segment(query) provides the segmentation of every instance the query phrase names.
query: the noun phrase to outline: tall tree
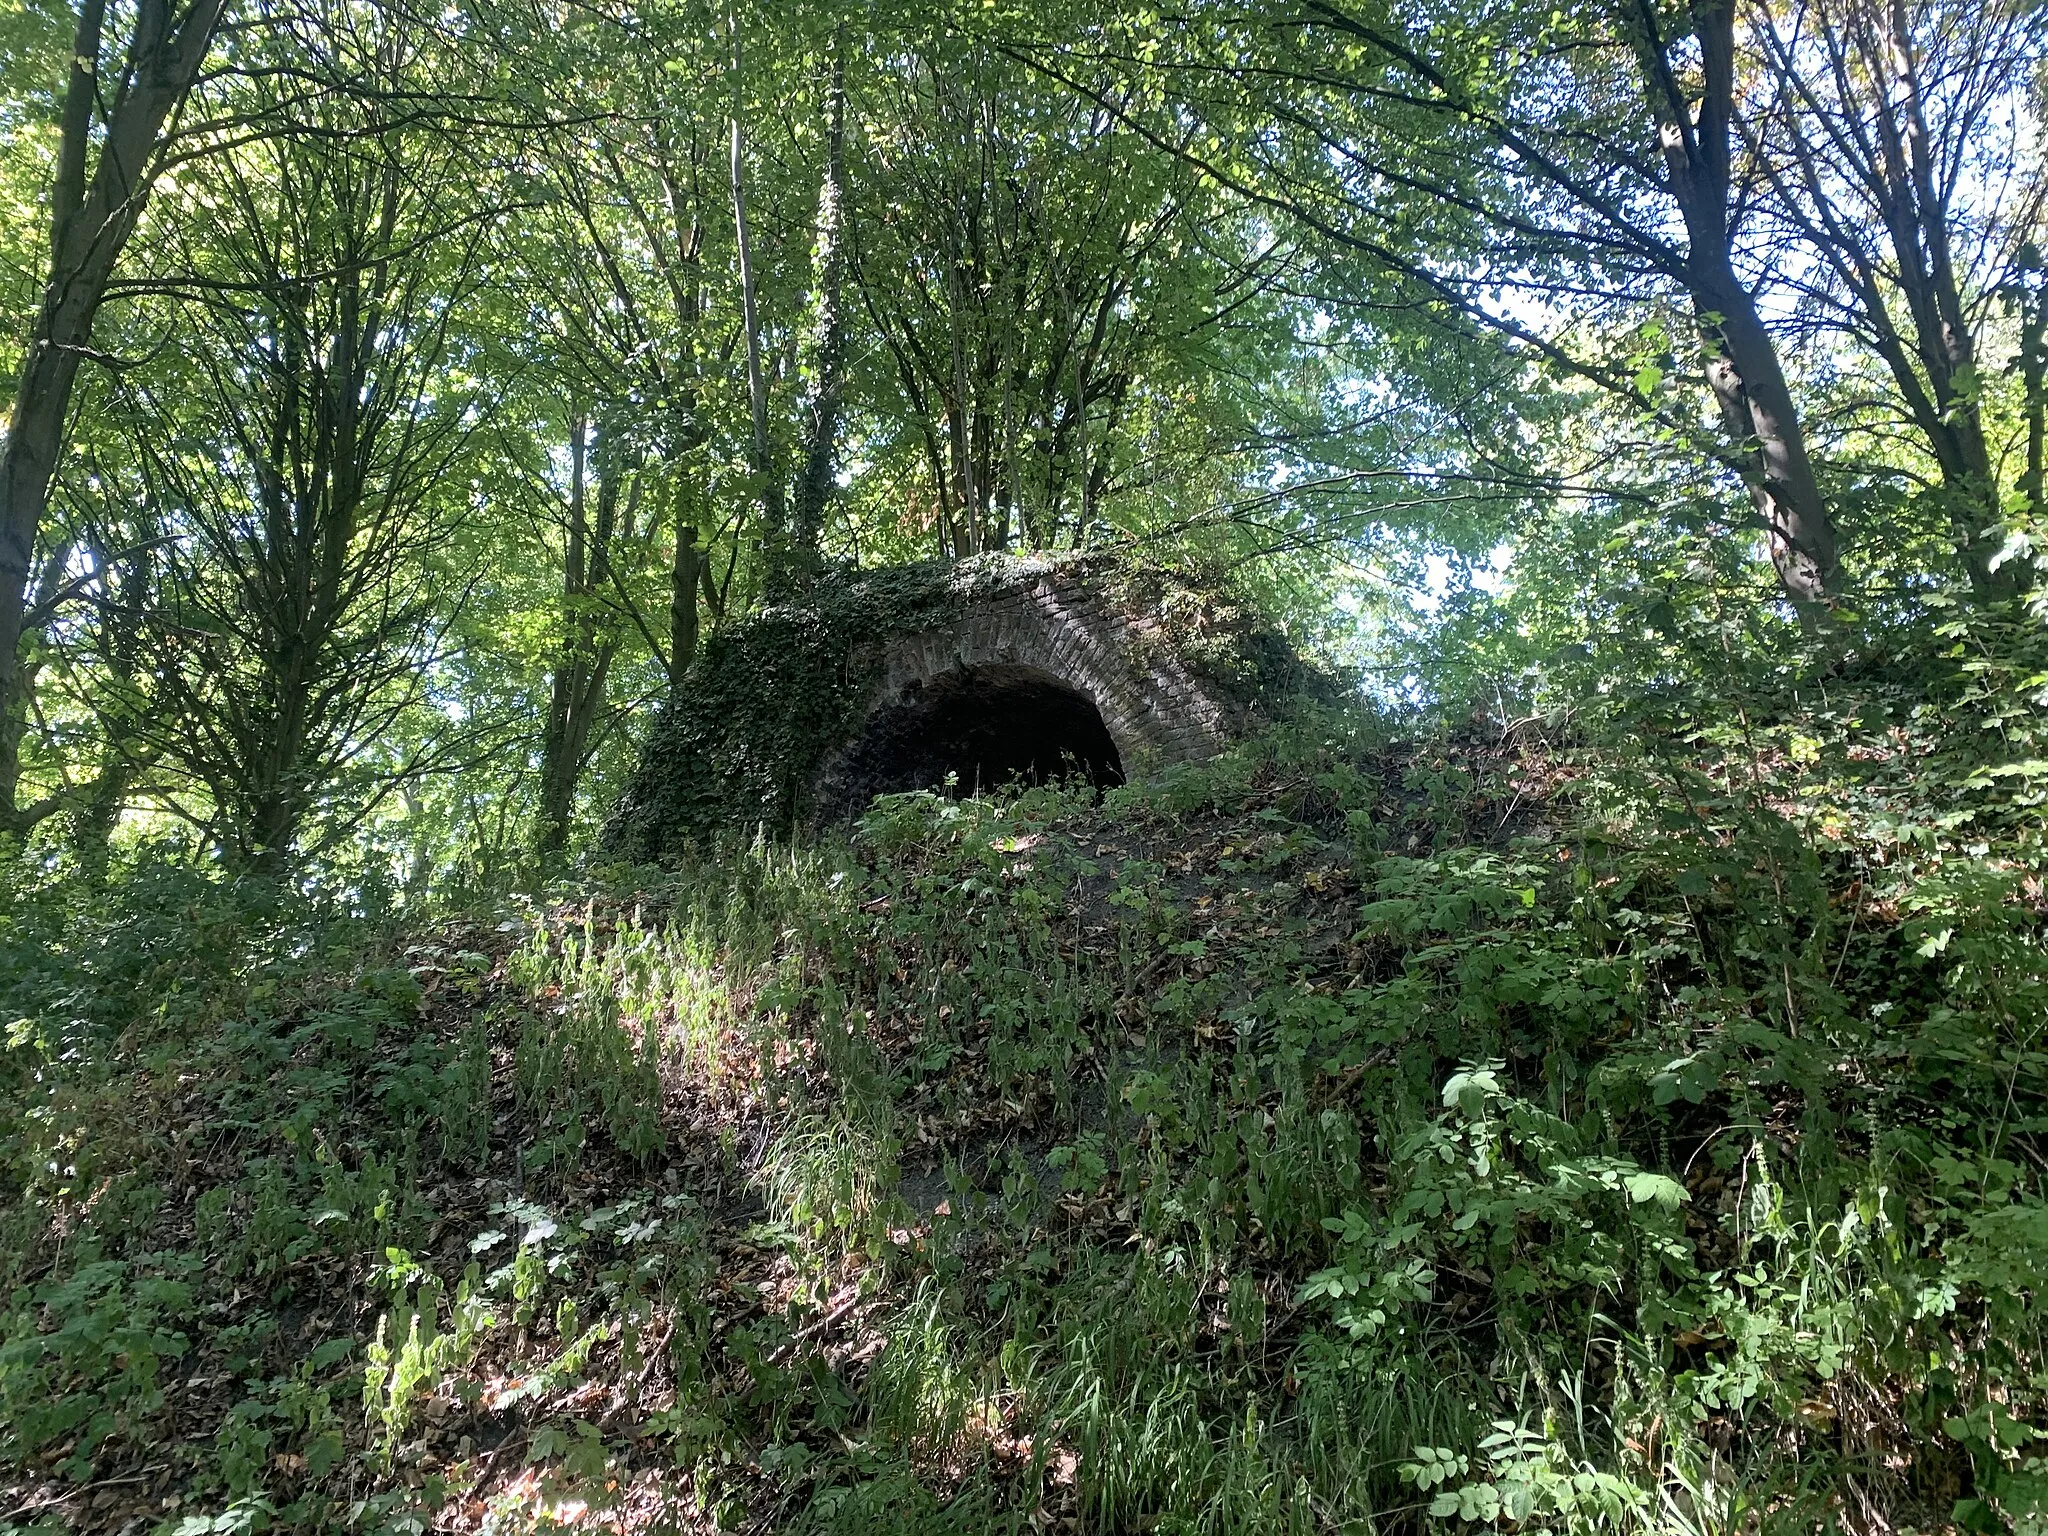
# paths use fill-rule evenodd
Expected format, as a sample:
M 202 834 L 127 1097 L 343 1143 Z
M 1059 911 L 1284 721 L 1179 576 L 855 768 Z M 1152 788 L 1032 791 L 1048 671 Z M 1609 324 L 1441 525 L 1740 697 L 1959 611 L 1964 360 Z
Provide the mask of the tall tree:
M 1284 17 L 1249 23 L 1227 7 L 1203 7 L 1163 45 L 1108 28 L 1083 48 L 1041 47 L 1029 56 L 1108 106 L 1114 98 L 1096 82 L 1104 71 L 1151 82 L 1150 108 L 1122 113 L 1155 143 L 1243 197 L 1312 231 L 1333 258 L 1323 289 L 1333 308 L 1366 311 L 1493 333 L 1544 364 L 1635 402 L 1643 372 L 1632 360 L 1586 349 L 1641 300 L 1676 291 L 1689 303 L 1699 335 L 1699 372 L 1723 429 L 1717 455 L 1746 485 L 1783 591 L 1809 609 L 1830 597 L 1839 564 L 1834 527 L 1780 355 L 1745 267 L 1733 172 L 1735 80 L 1732 0 L 1655 7 L 1618 1 L 1567 14 L 1502 3 L 1454 13 L 1396 13 L 1315 1 Z M 1337 268 L 1364 266 L 1367 280 L 1346 290 Z
M 620 519 L 620 485 L 624 469 L 618 448 L 608 439 L 599 444 L 595 519 L 591 517 L 587 491 L 591 454 L 589 422 L 579 413 L 571 422 L 571 481 L 564 528 L 560 625 L 543 738 L 536 848 L 542 855 L 558 855 L 567 845 L 573 822 L 577 787 L 592 748 L 594 734 L 604 710 L 610 673 L 619 648 L 618 625 L 607 621 L 615 546 L 633 541 L 634 506 L 628 502 L 622 527 Z
M 738 13 L 728 9 L 728 26 L 731 38 L 730 189 L 751 432 L 749 440 L 749 466 L 762 507 L 764 540 L 771 563 L 780 559 L 787 532 L 787 504 L 770 428 L 769 400 L 760 309 L 759 284 L 748 206 L 748 170 L 744 129 L 744 49 Z
M 613 451 L 631 457 L 633 491 L 642 508 L 632 535 L 615 540 L 591 602 L 613 608 L 674 685 L 693 657 L 705 609 L 716 618 L 732 586 L 740 552 L 759 522 L 751 496 L 718 496 L 723 472 L 745 438 L 751 383 L 732 366 L 743 304 L 736 301 L 724 240 L 730 212 L 723 155 L 732 125 L 719 88 L 730 72 L 703 33 L 681 25 L 639 42 L 660 44 L 660 68 L 641 58 L 619 63 L 623 43 L 607 31 L 585 40 L 588 57 L 577 75 L 586 94 L 603 93 L 611 112 L 548 135 L 533 166 L 546 191 L 541 216 L 503 238 L 508 267 L 519 270 L 542 334 L 530 362 L 535 377 L 562 383 L 596 404 Z
M 2022 383 L 2022 414 L 2024 442 L 2024 467 L 2020 480 L 2023 511 L 2037 527 L 2048 523 L 2048 268 L 2037 245 L 2029 241 L 2018 254 L 2008 296 L 2019 317 L 2018 369 Z
M 127 17 L 126 39 L 108 36 L 106 0 L 84 0 L 79 10 L 61 109 L 59 148 L 49 203 L 48 264 L 0 448 L 0 832 L 23 832 L 58 808 L 55 795 L 26 806 L 20 802 L 21 750 L 29 705 L 22 653 L 26 633 L 51 616 L 41 604 L 32 613 L 29 583 L 78 372 L 91 351 L 94 321 L 159 170 L 168 130 L 200 74 L 221 18 L 224 0 L 192 0 L 182 8 L 168 0 L 139 0 Z M 62 561 L 49 568 L 61 579 Z
M 892 376 L 878 437 L 911 441 L 937 553 L 965 555 L 1020 542 L 1042 548 L 1082 542 L 1099 532 L 1098 514 L 1134 464 L 1127 428 L 1151 389 L 1181 388 L 1197 373 L 1228 374 L 1213 345 L 1227 317 L 1259 309 L 1258 278 L 1231 291 L 1238 276 L 1190 234 L 1188 211 L 1198 184 L 1117 124 L 1116 115 L 1031 76 L 990 48 L 933 42 L 920 45 L 876 92 L 895 130 L 875 145 L 868 179 L 873 210 L 858 243 L 863 300 Z M 1206 234 L 1221 246 L 1232 238 L 1229 220 L 1219 215 Z
M 2019 84 L 2048 54 L 2048 14 L 2033 6 L 1953 0 L 1814 0 L 1792 7 L 1744 0 L 1747 87 L 1738 120 L 1762 212 L 1811 255 L 1783 275 L 1813 316 L 1880 362 L 1894 387 L 1887 413 L 1917 433 L 1936 466 L 1944 507 L 1970 580 L 1981 598 L 2009 597 L 2029 582 L 2031 565 L 2014 554 L 1985 412 L 1990 386 L 1980 356 L 1985 332 L 2048 213 L 2048 181 L 2028 142 L 2039 121 L 2026 108 Z
M 805 336 L 798 418 L 802 447 L 792 507 L 791 555 L 800 571 L 815 568 L 835 471 L 846 364 L 846 318 L 841 310 L 850 213 L 846 168 L 846 31 L 843 23 L 835 32 L 831 47 L 825 105 L 825 168 L 818 199 L 813 263 L 814 303 Z
M 392 754 L 392 727 L 423 697 L 436 633 L 455 601 L 436 562 L 454 521 L 468 514 L 463 462 L 483 402 L 457 365 L 459 322 L 478 288 L 487 215 L 479 209 L 465 145 L 393 112 L 433 63 L 388 17 L 362 31 L 336 24 L 328 33 L 344 68 L 376 88 L 324 100 L 283 132 L 208 158 L 191 176 L 200 216 L 182 229 L 173 289 L 187 300 L 188 344 L 122 382 L 165 558 L 154 611 L 152 745 L 203 794 L 175 798 L 236 859 L 266 873 L 283 873 L 299 853 L 309 817 L 325 808 L 324 841 L 345 834 L 448 743 Z M 252 111 L 285 112 L 286 76 L 258 71 L 248 85 Z
M 1733 173 L 1736 78 L 1734 0 L 1693 0 L 1671 27 L 1647 4 L 1619 22 L 1634 45 L 1641 92 L 1665 165 L 1664 186 L 1681 217 L 1685 239 L 1637 238 L 1642 254 L 1683 283 L 1704 345 L 1705 373 L 1736 461 L 1766 530 L 1773 562 L 1787 594 L 1807 604 L 1827 599 L 1837 584 L 1839 562 L 1832 516 L 1814 470 L 1801 414 L 1793 399 L 1775 340 L 1764 323 L 1752 285 L 1736 271 L 1736 189 Z M 1502 143 L 1528 167 L 1617 234 L 1630 236 L 1636 224 L 1593 185 L 1523 135 L 1510 119 L 1498 118 Z

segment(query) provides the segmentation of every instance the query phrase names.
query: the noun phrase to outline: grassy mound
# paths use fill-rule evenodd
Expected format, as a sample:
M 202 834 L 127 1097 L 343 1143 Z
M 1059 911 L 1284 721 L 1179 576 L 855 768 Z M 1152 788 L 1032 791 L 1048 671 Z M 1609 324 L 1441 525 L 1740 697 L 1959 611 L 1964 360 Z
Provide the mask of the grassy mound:
M 850 844 L 800 851 L 764 843 L 643 888 L 400 932 L 299 919 L 174 875 L 98 906 L 58 889 L 7 918 L 6 1313 L 0 1352 L 0 1450 L 11 1522 L 55 1530 L 545 1529 L 1365 1531 L 1472 1525 L 1534 1529 L 1991 1528 L 2042 1517 L 2044 1003 L 2039 846 L 2016 818 L 1991 857 L 1956 858 L 1958 839 L 1991 835 L 1915 795 L 1918 747 L 1887 724 L 1817 756 L 1796 731 L 1757 728 L 1738 755 L 1564 752 L 1531 738 L 1392 746 L 1369 720 L 1319 716 L 1271 732 L 1211 765 L 1106 797 L 882 801 Z

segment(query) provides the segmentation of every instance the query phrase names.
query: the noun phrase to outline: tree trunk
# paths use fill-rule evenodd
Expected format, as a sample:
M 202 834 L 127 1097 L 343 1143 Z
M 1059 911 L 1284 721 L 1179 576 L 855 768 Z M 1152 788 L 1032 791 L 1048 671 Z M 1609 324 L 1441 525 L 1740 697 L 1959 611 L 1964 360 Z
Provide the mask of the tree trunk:
M 140 765 L 130 751 L 136 714 L 147 709 L 146 697 L 135 682 L 143 661 L 145 612 L 154 597 L 154 553 L 146 544 L 127 552 L 110 551 L 103 540 L 93 539 L 92 562 L 102 572 L 103 586 L 98 616 L 100 661 L 114 685 L 95 703 L 102 733 L 99 769 L 78 795 L 71 813 L 70 837 L 82 867 L 95 878 L 104 874 L 111 860 L 111 841 Z
M 1700 57 L 1701 90 L 1696 111 L 1683 108 L 1687 98 L 1669 62 L 1667 42 L 1652 30 L 1639 33 L 1638 50 L 1646 99 L 1657 116 L 1670 189 L 1687 229 L 1684 278 L 1706 346 L 1708 380 L 1755 506 L 1765 525 L 1771 560 L 1785 592 L 1808 618 L 1829 600 L 1839 572 L 1835 533 L 1806 448 L 1802 426 L 1771 337 L 1733 267 L 1729 213 L 1731 140 L 1735 81 L 1733 0 L 1699 0 L 1689 17 Z
M 572 720 L 586 662 L 579 645 L 581 622 L 578 606 L 585 592 L 586 519 L 587 423 L 579 414 L 571 423 L 571 484 L 563 575 L 560 647 L 551 679 L 550 704 L 543 738 L 539 814 L 535 848 L 543 855 L 559 854 L 566 846 L 572 816 L 576 775 L 571 747 Z
M 679 689 L 697 650 L 700 636 L 698 605 L 699 589 L 706 575 L 706 560 L 699 543 L 699 529 L 686 516 L 680 503 L 677 510 L 676 551 L 671 573 L 670 658 L 667 670 L 672 694 Z
M 742 45 L 735 13 L 727 10 L 732 33 L 733 91 L 730 143 L 730 177 L 751 417 L 750 470 L 764 515 L 764 540 L 771 566 L 779 559 L 787 531 L 787 516 L 783 488 L 774 463 L 769 428 L 767 390 L 758 311 L 758 295 L 745 193 L 745 164 L 742 119 Z
M 70 837 L 81 867 L 95 881 L 105 874 L 110 863 L 112 836 L 125 807 L 125 798 L 134 772 L 112 742 L 103 745 L 99 769 L 76 804 L 71 816 Z
M 2025 563 L 2002 560 L 2007 531 L 1982 418 L 1974 338 L 1965 312 L 1952 255 L 1947 205 L 1934 162 L 1941 147 L 1930 142 L 1912 27 L 1902 0 L 1891 0 L 1885 11 L 1889 48 L 1872 50 L 1876 71 L 1890 74 L 1900 94 L 1896 121 L 1886 109 L 1874 114 L 1891 194 L 1888 200 L 1900 276 L 1914 320 L 1922 359 L 1934 391 L 1940 431 L 1935 445 L 1953 501 L 1951 513 L 1969 577 L 1980 599 L 2015 596 L 2024 586 Z
M 94 318 L 121 253 L 142 212 L 165 122 L 189 92 L 213 39 L 224 0 L 196 0 L 180 19 L 165 0 L 140 0 L 124 76 L 98 136 L 92 127 L 106 93 L 99 69 L 107 0 L 86 0 L 76 29 L 61 122 L 58 164 L 51 206 L 50 269 L 23 361 L 0 457 L 0 831 L 26 832 L 30 819 L 19 805 L 20 753 L 28 715 L 27 683 L 20 657 L 29 598 L 28 581 L 79 367 L 89 346 Z M 88 179 L 87 162 L 96 137 L 100 153 Z
M 1771 560 L 1785 592 L 1799 605 L 1823 605 L 1832 593 L 1840 569 L 1834 531 L 1807 452 L 1801 424 L 1773 344 L 1750 297 L 1730 272 L 1696 279 L 1691 292 L 1708 351 L 1707 376 L 1729 437 L 1738 446 L 1752 502 L 1765 524 Z
M 549 714 L 544 734 L 536 850 L 543 855 L 556 855 L 565 850 L 573 823 L 576 790 L 588 756 L 592 733 L 603 704 L 610 666 L 616 651 L 616 641 L 602 632 L 594 604 L 595 595 L 610 581 L 621 468 L 609 441 L 601 442 L 595 527 L 590 527 L 586 489 L 590 452 L 588 423 L 579 417 L 572 425 L 572 478 L 567 545 L 564 567 L 561 649 L 552 680 Z
M 816 296 L 800 419 L 805 436 L 804 458 L 795 493 L 792 526 L 792 557 L 799 570 L 809 574 L 818 566 L 825 511 L 833 488 L 845 349 L 844 320 L 841 301 L 846 238 L 845 108 L 844 27 L 835 35 L 827 103 L 827 164 L 819 201 L 817 242 L 814 257 Z
M 254 804 L 250 830 L 252 845 L 245 854 L 246 865 L 252 873 L 271 879 L 281 878 L 289 869 L 298 834 L 303 808 L 291 785 L 282 784 Z
M 2037 527 L 2048 520 L 2048 273 L 2044 273 L 2040 253 L 2030 247 L 2022 258 L 2023 308 L 2020 359 L 2024 388 L 2024 408 L 2027 442 L 2027 466 L 2021 484 L 2026 509 Z

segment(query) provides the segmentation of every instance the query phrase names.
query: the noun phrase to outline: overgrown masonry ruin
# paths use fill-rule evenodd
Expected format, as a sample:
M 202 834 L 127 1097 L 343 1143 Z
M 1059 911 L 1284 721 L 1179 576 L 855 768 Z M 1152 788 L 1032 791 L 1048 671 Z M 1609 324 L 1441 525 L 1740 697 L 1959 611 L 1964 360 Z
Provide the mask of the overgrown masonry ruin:
M 763 825 L 775 830 L 857 816 L 877 793 L 955 785 L 958 792 L 1080 773 L 1099 786 L 1215 754 L 1275 695 L 1299 686 L 1306 671 L 1283 640 L 1250 625 L 1216 594 L 1164 571 L 1131 569 L 1105 559 L 993 556 L 822 576 L 800 601 L 770 606 L 713 638 L 652 731 L 638 770 L 606 833 L 610 852 L 637 862 L 671 863 L 726 829 Z

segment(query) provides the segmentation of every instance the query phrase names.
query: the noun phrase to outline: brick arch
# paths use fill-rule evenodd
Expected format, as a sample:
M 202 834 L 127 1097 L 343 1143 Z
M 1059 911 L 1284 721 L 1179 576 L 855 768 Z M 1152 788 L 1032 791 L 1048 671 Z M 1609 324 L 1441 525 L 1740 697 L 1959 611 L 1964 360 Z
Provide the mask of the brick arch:
M 1035 584 L 988 597 L 934 628 L 879 637 L 879 680 L 861 712 L 855 742 L 877 710 L 904 702 L 946 675 L 989 668 L 1029 668 L 1086 695 L 1098 710 L 1127 773 L 1135 775 L 1176 763 L 1206 759 L 1227 744 L 1234 714 L 1222 698 L 1190 670 L 1167 642 L 1157 621 L 1124 615 L 1088 587 L 1042 577 Z M 831 784 L 851 744 L 828 756 L 814 784 Z

